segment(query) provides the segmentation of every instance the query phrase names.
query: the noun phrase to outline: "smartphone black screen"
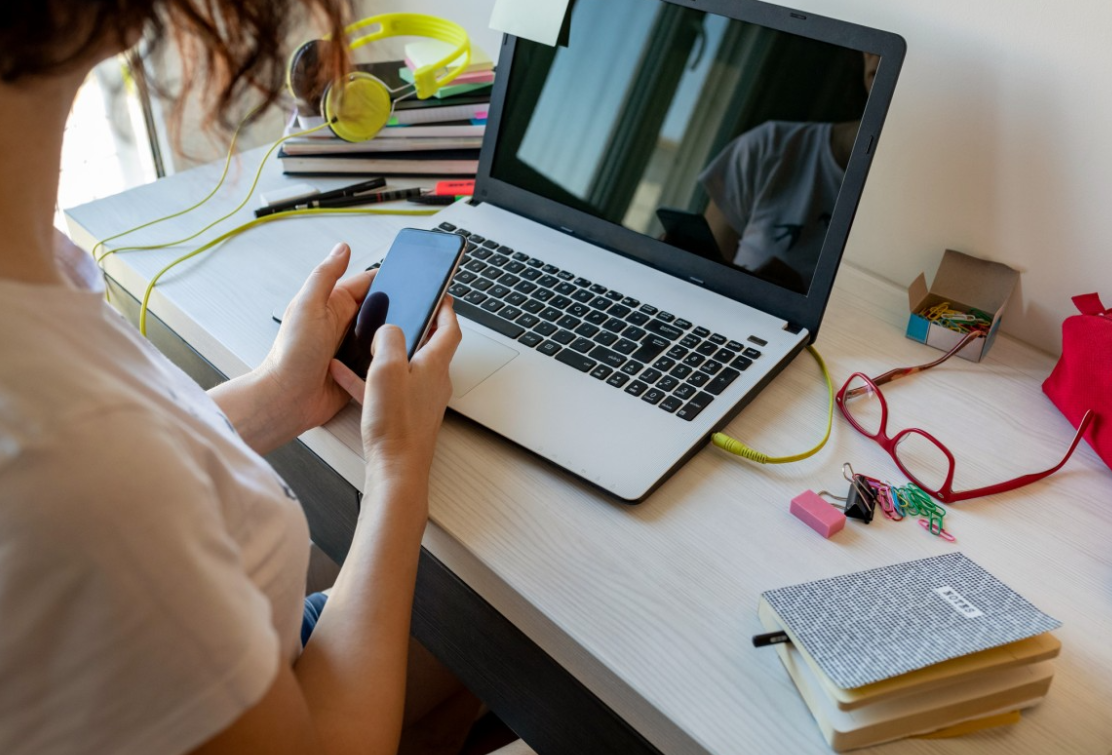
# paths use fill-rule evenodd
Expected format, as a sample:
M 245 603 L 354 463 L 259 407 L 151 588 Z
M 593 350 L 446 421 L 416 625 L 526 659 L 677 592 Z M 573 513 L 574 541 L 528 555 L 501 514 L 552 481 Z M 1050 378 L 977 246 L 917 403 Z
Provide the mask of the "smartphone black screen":
M 422 342 L 463 252 L 465 240 L 458 235 L 403 228 L 397 235 L 373 281 L 364 305 L 387 302 L 384 322 L 400 327 L 405 336 L 407 356 L 411 358 Z M 383 321 L 380 312 L 371 318 L 361 317 L 362 311 L 356 318 L 337 354 L 338 358 L 361 376 L 365 375 L 369 361 L 369 349 L 377 324 Z M 374 321 L 375 326 L 357 334 L 356 323 Z M 376 292 L 385 294 L 385 298 L 370 296 Z

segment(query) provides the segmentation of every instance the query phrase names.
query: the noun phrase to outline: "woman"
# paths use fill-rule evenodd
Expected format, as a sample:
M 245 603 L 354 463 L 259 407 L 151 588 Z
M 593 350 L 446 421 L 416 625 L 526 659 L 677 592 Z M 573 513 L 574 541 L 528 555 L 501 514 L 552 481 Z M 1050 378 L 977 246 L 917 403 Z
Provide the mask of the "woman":
M 0 20 L 0 262 L 0 616 L 0 753 L 389 753 L 397 750 L 404 717 L 410 613 L 434 444 L 450 392 L 448 366 L 461 335 L 449 303 L 440 308 L 430 341 L 408 363 L 402 333 L 389 325 L 377 334 L 367 383 L 330 358 L 370 283 L 365 274 L 341 282 L 351 251 L 339 244 L 312 273 L 290 308 L 272 351 L 260 367 L 205 394 L 140 338 L 87 284 L 89 257 L 55 235 L 52 225 L 64 125 L 76 92 L 92 66 L 141 39 L 161 40 L 172 29 L 199 86 L 211 95 L 214 116 L 223 116 L 247 93 L 272 101 L 281 88 L 284 57 L 278 45 L 300 14 L 325 20 L 323 32 L 340 33 L 345 18 L 339 0 L 6 0 Z M 369 484 L 350 552 L 309 644 L 301 651 L 299 635 L 308 547 L 307 523 L 292 493 L 259 456 L 329 419 L 353 397 L 364 404 L 362 426 Z M 410 710 L 440 702 L 428 695 Z

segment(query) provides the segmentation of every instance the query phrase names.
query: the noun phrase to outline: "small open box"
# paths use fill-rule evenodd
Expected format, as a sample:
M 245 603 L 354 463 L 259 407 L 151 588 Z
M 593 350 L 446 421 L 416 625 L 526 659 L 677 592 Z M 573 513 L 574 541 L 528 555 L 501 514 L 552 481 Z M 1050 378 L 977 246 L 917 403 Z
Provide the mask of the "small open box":
M 1019 278 L 1019 272 L 1004 264 L 980 259 L 952 250 L 946 250 L 932 286 L 928 290 L 925 274 L 920 274 L 908 289 L 910 312 L 906 334 L 910 338 L 947 352 L 966 335 L 918 314 L 927 309 L 948 301 L 951 309 L 965 313 L 975 308 L 992 316 L 987 338 L 973 341 L 957 354 L 971 361 L 980 361 L 990 348 L 1001 322 L 1002 314 Z

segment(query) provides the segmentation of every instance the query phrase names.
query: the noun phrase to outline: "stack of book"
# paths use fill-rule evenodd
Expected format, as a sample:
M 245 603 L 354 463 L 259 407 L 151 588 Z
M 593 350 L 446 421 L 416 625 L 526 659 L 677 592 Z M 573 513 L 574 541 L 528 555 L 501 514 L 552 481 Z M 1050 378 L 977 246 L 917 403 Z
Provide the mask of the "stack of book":
M 492 58 L 473 44 L 470 66 L 454 80 L 428 99 L 421 100 L 412 95 L 395 100 L 393 117 L 374 139 L 366 142 L 345 142 L 325 130 L 308 135 L 287 138 L 279 154 L 284 173 L 306 175 L 409 175 L 455 177 L 475 177 L 495 73 Z M 447 50 L 446 43 L 431 40 L 406 44 L 406 60 L 361 64 L 357 67 L 373 74 L 393 90 L 411 91 L 414 70 L 443 58 Z M 313 125 L 303 121 L 291 123 L 286 135 Z
M 762 594 L 757 611 L 762 623 L 772 633 L 754 639 L 754 644 L 773 644 L 829 745 L 838 752 L 913 736 L 947 737 L 1018 721 L 1021 710 L 1039 703 L 1049 691 L 1060 642 L 1048 633 L 1060 625 L 959 552 L 769 591 Z

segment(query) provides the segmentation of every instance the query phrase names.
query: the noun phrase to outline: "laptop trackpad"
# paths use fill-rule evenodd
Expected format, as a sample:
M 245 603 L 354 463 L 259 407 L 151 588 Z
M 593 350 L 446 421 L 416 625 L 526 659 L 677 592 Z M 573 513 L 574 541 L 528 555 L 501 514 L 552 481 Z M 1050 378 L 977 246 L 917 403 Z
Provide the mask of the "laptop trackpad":
M 502 345 L 468 328 L 466 324 L 461 323 L 462 341 L 450 366 L 450 374 L 453 386 L 453 397 L 458 398 L 464 396 L 491 375 L 518 355 L 517 351 Z

